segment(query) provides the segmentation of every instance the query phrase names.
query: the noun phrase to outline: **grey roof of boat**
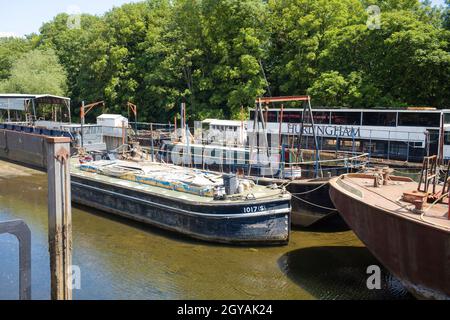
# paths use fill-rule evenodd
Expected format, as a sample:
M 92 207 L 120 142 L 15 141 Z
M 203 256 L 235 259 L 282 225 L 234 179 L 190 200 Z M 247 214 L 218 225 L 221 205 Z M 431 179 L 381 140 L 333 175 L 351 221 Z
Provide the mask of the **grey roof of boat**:
M 67 97 L 63 97 L 55 95 L 47 94 L 30 94 L 8 93 L 0 93 L 0 109 L 5 110 L 9 109 L 14 110 L 23 110 L 25 109 L 23 105 L 24 101 L 31 100 L 40 103 L 48 104 L 65 105 L 69 108 L 70 103 L 71 99 Z
M 71 99 L 67 97 L 57 96 L 58 95 L 44 94 L 26 94 L 10 93 L 6 94 L 4 93 L 0 93 L 0 99 L 41 99 L 48 98 L 62 100 L 70 101 Z

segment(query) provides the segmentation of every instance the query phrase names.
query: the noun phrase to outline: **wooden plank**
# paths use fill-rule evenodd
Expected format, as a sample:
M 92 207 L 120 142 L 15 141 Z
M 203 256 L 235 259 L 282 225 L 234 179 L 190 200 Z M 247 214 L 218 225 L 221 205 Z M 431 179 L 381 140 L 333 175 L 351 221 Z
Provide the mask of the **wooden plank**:
M 280 102 L 287 102 L 304 101 L 308 101 L 310 100 L 310 96 L 284 96 L 282 97 L 263 97 L 256 100 L 256 103 L 263 103 Z

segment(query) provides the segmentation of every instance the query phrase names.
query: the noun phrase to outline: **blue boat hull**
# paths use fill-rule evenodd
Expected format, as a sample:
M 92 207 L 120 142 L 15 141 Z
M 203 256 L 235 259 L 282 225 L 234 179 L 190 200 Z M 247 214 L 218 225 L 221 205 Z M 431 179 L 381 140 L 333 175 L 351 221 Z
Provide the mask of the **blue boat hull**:
M 161 195 L 129 189 L 123 186 L 92 180 L 88 178 L 72 175 L 72 200 L 77 203 L 138 221 L 195 238 L 208 241 L 233 244 L 251 244 L 268 245 L 287 244 L 289 240 L 290 228 L 290 199 L 286 197 L 278 199 L 253 201 L 247 202 L 239 201 L 235 203 L 222 203 L 218 201 L 213 204 L 204 204 L 184 200 L 165 197 Z M 266 211 L 257 213 L 242 213 L 250 206 L 264 206 Z

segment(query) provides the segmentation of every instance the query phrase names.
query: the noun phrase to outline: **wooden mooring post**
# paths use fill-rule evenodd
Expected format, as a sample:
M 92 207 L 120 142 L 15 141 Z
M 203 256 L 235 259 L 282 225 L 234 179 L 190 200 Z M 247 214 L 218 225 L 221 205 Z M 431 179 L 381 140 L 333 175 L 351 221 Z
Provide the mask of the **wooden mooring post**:
M 48 219 L 49 245 L 51 276 L 51 296 L 52 300 L 72 300 L 72 227 L 71 204 L 70 167 L 70 138 L 50 137 L 47 140 L 47 163 L 48 185 Z

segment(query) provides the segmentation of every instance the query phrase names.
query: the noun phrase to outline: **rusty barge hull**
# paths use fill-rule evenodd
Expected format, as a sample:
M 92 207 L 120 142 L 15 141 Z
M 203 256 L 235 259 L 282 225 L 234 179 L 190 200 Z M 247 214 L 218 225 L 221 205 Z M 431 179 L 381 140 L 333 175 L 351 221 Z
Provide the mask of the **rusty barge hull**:
M 344 220 L 378 260 L 396 276 L 412 294 L 419 298 L 426 299 L 450 299 L 450 231 L 433 227 L 425 223 L 401 215 L 393 213 L 371 204 L 358 195 L 359 190 L 342 184 L 342 178 L 330 180 L 330 197 Z

